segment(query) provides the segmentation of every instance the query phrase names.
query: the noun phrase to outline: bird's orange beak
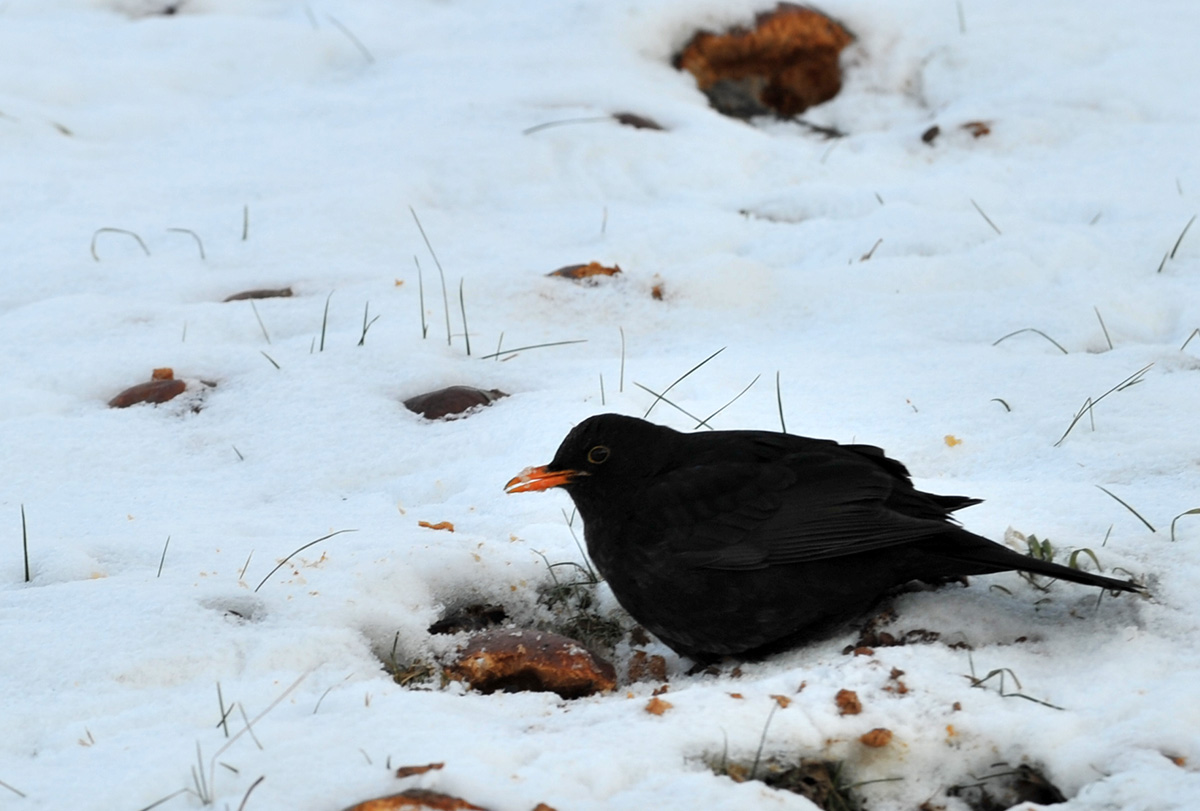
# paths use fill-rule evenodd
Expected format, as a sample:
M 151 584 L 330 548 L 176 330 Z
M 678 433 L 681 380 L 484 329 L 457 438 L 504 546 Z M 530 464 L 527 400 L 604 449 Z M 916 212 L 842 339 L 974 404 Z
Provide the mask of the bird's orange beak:
M 515 493 L 540 491 L 567 484 L 580 476 L 588 474 L 579 471 L 569 470 L 551 470 L 546 466 L 528 467 L 505 484 L 506 493 Z

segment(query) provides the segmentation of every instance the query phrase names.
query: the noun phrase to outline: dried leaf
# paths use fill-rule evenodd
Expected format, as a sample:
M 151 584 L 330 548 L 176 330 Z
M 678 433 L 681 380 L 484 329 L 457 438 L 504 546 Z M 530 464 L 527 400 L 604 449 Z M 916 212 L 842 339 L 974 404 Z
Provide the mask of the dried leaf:
M 444 763 L 439 762 L 418 766 L 402 766 L 397 769 L 395 775 L 399 779 L 422 774 L 436 770 L 440 770 L 444 767 Z
M 186 384 L 183 380 L 167 379 L 157 379 L 130 387 L 119 394 L 109 401 L 108 405 L 113 408 L 125 408 L 140 403 L 152 403 L 157 404 L 167 402 L 182 393 L 186 388 Z
M 231 295 L 224 299 L 224 302 L 243 300 L 259 299 L 279 297 L 293 297 L 293 290 L 289 287 L 277 289 L 255 289 L 242 292 Z
M 644 650 L 635 650 L 629 664 L 628 673 L 629 681 L 634 682 L 648 680 L 663 682 L 667 680 L 666 660 L 660 655 L 649 656 Z
M 565 266 L 549 273 L 548 276 L 572 279 L 577 281 L 582 280 L 590 280 L 594 282 L 599 276 L 613 276 L 622 272 L 619 266 L 606 266 L 594 261 L 589 263 Z
M 654 715 L 662 715 L 668 710 L 672 708 L 672 704 L 657 697 L 652 697 L 645 707 L 645 711 Z
M 664 128 L 654 120 L 647 117 L 632 113 L 623 112 L 613 114 L 613 118 L 622 125 L 633 127 L 639 129 L 646 129 L 662 131 Z
M 856 692 L 846 689 L 841 689 L 835 697 L 835 702 L 839 710 L 839 715 L 856 715 L 862 712 L 862 706 Z
M 970 121 L 962 124 L 961 128 L 969 132 L 973 137 L 978 138 L 988 135 L 991 131 L 989 122 L 981 121 Z
M 891 741 L 893 737 L 893 733 L 889 730 L 884 728 L 876 728 L 866 733 L 860 737 L 860 741 L 866 746 L 873 748 L 881 748 L 887 746 Z

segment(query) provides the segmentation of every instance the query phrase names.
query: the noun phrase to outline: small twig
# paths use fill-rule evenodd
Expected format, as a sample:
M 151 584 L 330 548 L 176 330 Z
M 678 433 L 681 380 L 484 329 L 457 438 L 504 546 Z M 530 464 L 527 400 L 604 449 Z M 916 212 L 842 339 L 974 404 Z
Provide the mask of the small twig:
M 1169 254 L 1169 258 L 1174 259 L 1177 252 L 1185 236 L 1192 225 L 1197 220 L 1197 215 L 1193 215 L 1184 227 L 1172 249 Z
M 590 583 L 599 583 L 601 579 L 594 570 L 586 553 L 583 545 L 580 541 L 573 528 L 573 516 L 568 516 L 564 508 L 562 512 L 570 533 L 575 543 L 583 561 L 583 567 L 587 574 Z
M 847 133 L 840 130 L 835 127 L 821 125 L 799 118 L 793 118 L 792 122 L 805 128 L 811 132 L 822 136 L 827 140 L 842 138 L 847 137 Z
M 963 6 L 961 0 L 956 0 L 956 3 L 960 34 L 966 34 L 966 29 L 965 16 Z
M 566 125 L 586 123 L 596 123 L 614 120 L 610 116 L 593 116 L 558 120 L 547 122 L 530 127 L 522 131 L 521 135 L 529 135 L 539 131 L 555 127 Z
M 231 447 L 234 451 L 240 461 L 244 461 L 245 459 L 244 455 L 240 451 L 240 450 L 236 448 L 236 445 L 231 445 Z
M 331 291 L 325 303 L 324 308 L 320 338 L 320 345 L 318 351 L 323 352 L 325 344 L 329 306 L 331 298 L 335 291 Z
M 290 553 L 275 567 L 268 574 L 255 588 L 253 592 L 256 592 L 281 568 L 294 556 L 300 552 L 316 544 L 341 534 L 358 531 L 355 529 L 343 529 L 328 534 L 305 544 Z
M 128 235 L 134 239 L 142 249 L 147 257 L 152 255 L 145 243 L 139 235 L 131 231 L 124 229 L 109 227 L 103 227 L 96 230 L 93 235 L 91 242 L 91 254 L 94 260 L 99 262 L 100 258 L 96 251 L 97 238 L 102 233 L 116 233 Z
M 1193 338 L 1200 334 L 1200 328 L 1195 328 L 1189 336 L 1181 346 L 1180 351 L 1184 351 Z
M 619 331 L 621 339 L 620 375 L 619 378 L 619 393 L 623 393 L 623 385 L 625 368 L 626 348 L 626 343 L 625 334 L 622 327 L 619 326 Z
M 712 428 L 709 421 L 712 419 L 739 399 L 754 385 L 761 376 L 761 374 L 759 374 L 731 400 L 719 408 L 703 420 L 698 423 L 696 429 L 703 425 Z
M 989 225 L 998 235 L 1002 235 L 1001 230 L 996 225 L 981 208 L 972 198 L 970 202 L 978 212 Z
M 1000 398 L 991 398 L 991 400 L 989 401 L 998 402 L 1006 409 L 1006 412 L 1011 412 L 1012 410 L 1008 403 L 1004 400 Z
M 266 342 L 270 345 L 271 341 L 267 330 L 256 307 L 254 300 L 252 298 L 249 302 Z
M 723 351 L 726 347 L 725 346 L 713 353 L 679 377 L 664 390 L 649 407 L 642 418 L 648 417 L 650 413 L 657 404 L 659 400 L 662 400 L 664 395 L 689 376 Z
M 238 811 L 244 811 L 247 802 L 252 791 L 265 780 L 265 775 L 260 777 L 252 783 L 245 793 L 241 802 L 238 808 Z
M 876 240 L 876 241 L 869 251 L 860 257 L 860 262 L 864 262 L 870 260 L 877 249 L 882 243 L 884 241 L 882 237 Z
M 634 385 L 651 394 L 656 396 L 656 402 L 660 400 L 679 411 L 686 416 L 701 423 L 702 418 L 688 411 L 679 405 L 664 396 L 665 392 L 661 394 L 640 383 L 633 381 Z
M 1175 535 L 1175 527 L 1176 523 L 1180 518 L 1191 515 L 1200 515 L 1200 508 L 1194 508 L 1181 513 L 1173 518 L 1170 527 L 1170 535 L 1172 543 L 1176 540 Z
M 1155 527 L 1148 522 L 1144 517 L 1125 501 L 1104 487 L 1096 484 L 1096 488 L 1100 489 L 1127 509 L 1135 516 L 1152 532 L 1156 532 Z
M 1151 363 L 1136 372 L 1095 399 L 1089 397 L 1073 419 L 1064 433 L 1054 445 L 1054 447 L 1060 446 L 1070 432 L 1085 414 L 1090 414 L 1094 408 L 1094 406 L 1110 394 L 1120 391 L 1138 383 L 1142 377 L 1155 364 Z
M 252 720 L 247 722 L 247 726 L 237 733 L 215 752 L 210 761 L 210 775 L 214 775 L 217 758 L 232 746 L 237 740 L 277 706 L 307 678 L 312 672 L 314 668 L 303 673 L 265 709 Z M 199 757 L 199 744 L 197 744 L 197 753 Z M 212 784 L 211 778 L 208 785 Z
M 149 811 L 169 801 L 182 794 L 191 792 L 191 789 L 183 788 L 156 801 L 138 810 L 141 811 Z
M 780 375 L 780 371 L 777 370 L 776 377 L 776 385 L 777 403 L 781 426 L 781 432 L 785 433 L 787 432 L 782 401 Z
M 20 507 L 22 530 L 23 555 L 24 561 L 24 582 L 28 583 L 31 582 L 30 563 L 28 544 L 27 523 L 23 503 Z
M 369 314 L 369 301 L 366 301 L 364 308 L 364 312 L 362 333 L 357 346 L 365 346 L 365 339 L 370 326 L 374 324 L 380 317 L 379 315 L 372 319 L 368 320 Z
M 1112 350 L 1114 346 L 1108 331 L 1101 315 L 1098 309 L 1095 305 L 1093 308 L 1100 324 L 1109 349 Z
M 502 344 L 504 335 L 504 331 L 501 331 L 498 339 L 496 351 L 493 356 L 497 359 L 497 362 L 499 362 L 499 357 L 501 353 Z
M 606 407 L 606 402 L 604 386 L 603 375 L 601 372 L 599 375 L 600 390 L 602 403 L 602 407 Z
M 1044 332 L 1035 328 L 1023 328 L 1008 334 L 994 341 L 992 345 L 995 346 L 1004 341 L 1019 334 L 1027 332 L 1032 332 L 1041 336 L 1058 348 L 1064 354 L 1069 354 L 1067 350 L 1060 344 Z
M 160 578 L 164 565 L 167 552 L 171 538 L 168 534 L 160 559 L 160 563 L 157 571 L 156 578 Z
M 249 226 L 249 208 L 248 204 L 244 204 L 243 209 L 243 224 L 241 240 L 246 241 L 248 240 Z
M 422 339 L 427 338 L 428 326 L 425 315 L 425 311 L 423 289 L 423 277 L 418 259 L 416 255 L 413 256 L 417 269 L 418 275 L 419 302 L 422 332 Z
M 602 222 L 601 227 L 600 234 L 602 238 L 606 235 L 606 229 L 608 217 L 608 206 L 603 206 Z
M 587 339 L 570 340 L 553 342 L 519 347 L 514 349 L 507 349 L 502 352 L 494 353 L 480 357 L 480 359 L 489 359 L 498 356 L 502 354 L 509 355 L 532 349 L 582 343 L 587 342 Z
M 781 706 L 778 702 L 772 701 L 772 706 L 764 725 L 760 736 L 760 740 L 752 766 L 749 777 L 750 781 L 754 779 L 759 765 L 769 727 L 775 713 Z
M 206 783 L 202 754 L 199 741 L 196 741 L 197 766 L 192 767 L 192 775 L 196 793 L 202 803 L 206 805 L 211 804 L 213 799 L 210 794 L 208 781 Z
M 414 208 L 410 205 L 410 211 L 427 247 L 433 258 L 438 269 L 441 280 L 443 294 L 445 313 L 445 319 L 447 335 L 447 341 L 448 347 L 451 343 L 451 337 L 448 298 L 446 288 L 444 271 L 427 235 L 426 234 Z
M 260 751 L 264 751 L 264 748 L 253 731 L 247 714 L 242 703 L 238 702 L 236 705 L 243 718 L 245 725 L 244 731 L 248 733 Z
M 345 35 L 356 47 L 360 52 L 368 64 L 373 64 L 375 61 L 374 57 L 361 41 L 343 24 L 337 18 L 327 14 L 327 19 Z
M 264 351 L 260 350 L 260 354 L 262 354 L 277 370 L 281 370 L 281 366 L 269 355 Z
M 460 302 L 460 308 L 463 326 L 466 354 L 469 357 L 471 353 L 469 337 L 469 331 L 465 309 L 464 286 L 464 279 L 460 278 L 459 296 Z
M 27 795 L 4 781 L 0 780 L 0 787 L 7 789 L 12 792 L 23 798 L 27 798 Z
M 188 234 L 193 237 L 198 247 L 200 257 L 202 261 L 206 261 L 206 256 L 202 240 L 197 233 L 189 229 L 176 227 L 172 227 L 165 230 L 169 232 L 175 232 Z
M 979 679 L 975 675 L 973 661 L 968 653 L 971 670 L 971 674 L 965 676 L 971 683 L 972 687 L 982 688 L 984 684 L 995 676 L 999 676 L 999 683 L 998 694 L 1002 697 L 1018 697 L 1057 710 L 1064 710 L 1064 708 L 1019 692 L 1005 692 L 1004 683 L 1005 674 L 1010 675 L 1016 684 L 1018 690 L 1022 689 L 1019 680 L 1014 672 L 1008 668 L 998 668 L 991 671 L 985 676 Z
M 253 548 L 248 555 L 246 562 L 243 567 L 239 573 L 239 581 L 243 580 L 254 552 Z
M 326 696 L 334 689 L 340 685 L 335 683 L 325 690 L 319 698 L 314 708 L 313 712 L 314 716 L 318 711 Z M 392 655 L 392 661 L 395 662 L 395 647 L 398 642 L 399 632 L 397 632 L 397 636 L 393 646 Z M 354 673 L 350 673 L 343 679 L 343 683 L 353 677 Z
M 221 717 L 217 725 L 222 728 L 226 739 L 230 738 L 227 720 L 229 713 L 233 710 L 233 705 L 226 709 L 223 700 L 223 695 L 219 680 L 216 684 L 220 713 Z

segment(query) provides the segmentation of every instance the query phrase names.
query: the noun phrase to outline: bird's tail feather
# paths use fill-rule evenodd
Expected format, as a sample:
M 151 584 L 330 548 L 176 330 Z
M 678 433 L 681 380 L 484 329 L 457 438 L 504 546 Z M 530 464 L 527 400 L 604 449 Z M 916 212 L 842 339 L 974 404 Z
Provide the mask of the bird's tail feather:
M 1121 580 L 1081 570 L 1022 554 L 1008 547 L 973 534 L 965 530 L 958 530 L 937 550 L 944 556 L 970 565 L 975 571 L 963 573 L 984 574 L 1012 570 L 1024 571 L 1081 584 L 1119 591 L 1132 592 L 1143 592 L 1145 588 L 1131 581 Z

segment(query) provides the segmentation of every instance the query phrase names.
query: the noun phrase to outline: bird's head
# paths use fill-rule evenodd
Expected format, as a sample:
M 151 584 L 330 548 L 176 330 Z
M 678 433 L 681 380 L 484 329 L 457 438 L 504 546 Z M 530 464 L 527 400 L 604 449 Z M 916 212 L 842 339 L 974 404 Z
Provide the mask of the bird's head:
M 636 418 L 613 414 L 601 414 L 587 419 L 575 427 L 564 439 L 551 462 L 542 466 L 528 468 L 504 485 L 508 493 L 531 492 L 562 486 L 579 503 L 581 495 L 609 493 L 628 488 L 634 488 L 658 470 L 674 431 Z

